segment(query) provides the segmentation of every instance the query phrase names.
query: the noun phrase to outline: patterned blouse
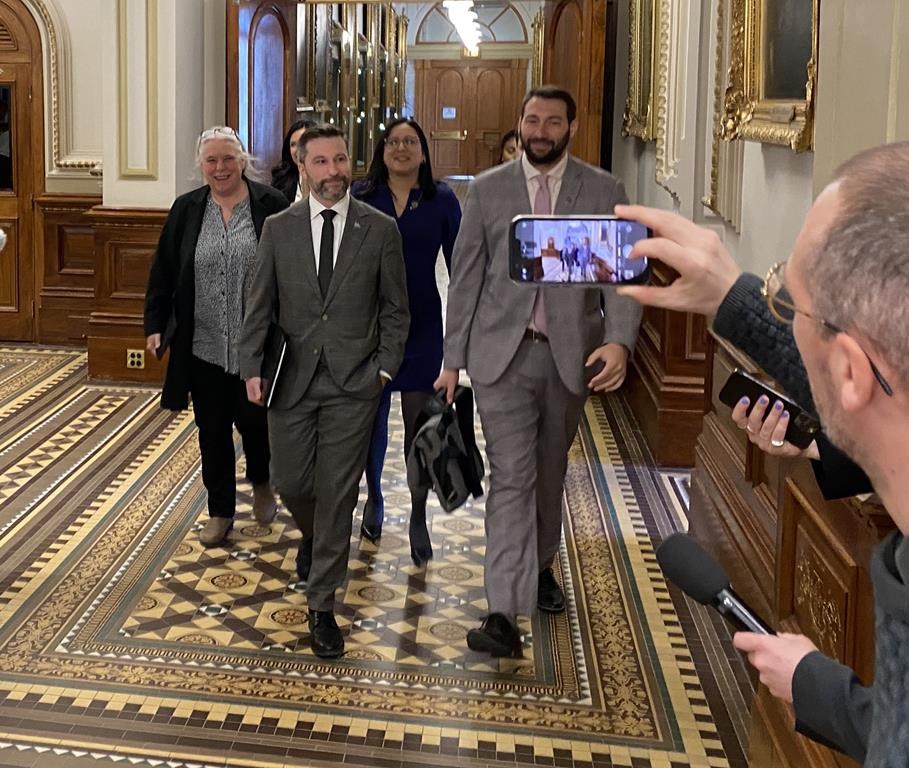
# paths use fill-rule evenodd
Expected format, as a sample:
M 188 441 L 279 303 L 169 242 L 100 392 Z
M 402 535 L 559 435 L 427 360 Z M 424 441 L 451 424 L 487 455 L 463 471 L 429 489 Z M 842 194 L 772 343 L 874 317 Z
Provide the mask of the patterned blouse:
M 244 299 L 248 274 L 254 261 L 257 245 L 255 228 L 248 198 L 235 206 L 228 222 L 224 224 L 220 206 L 209 195 L 195 252 L 195 323 L 192 352 L 196 357 L 222 368 L 228 373 L 239 374 L 239 366 L 237 350 L 244 310 Z

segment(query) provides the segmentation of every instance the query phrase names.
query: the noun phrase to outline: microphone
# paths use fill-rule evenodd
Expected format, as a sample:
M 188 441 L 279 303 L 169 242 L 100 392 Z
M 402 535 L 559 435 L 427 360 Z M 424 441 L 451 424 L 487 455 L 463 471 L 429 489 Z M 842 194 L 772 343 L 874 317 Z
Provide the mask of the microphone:
M 664 540 L 656 551 L 656 557 L 665 577 L 677 586 L 687 595 L 698 602 L 716 609 L 739 630 L 774 636 L 775 632 L 731 590 L 729 578 L 722 566 L 693 539 L 683 533 L 674 533 Z

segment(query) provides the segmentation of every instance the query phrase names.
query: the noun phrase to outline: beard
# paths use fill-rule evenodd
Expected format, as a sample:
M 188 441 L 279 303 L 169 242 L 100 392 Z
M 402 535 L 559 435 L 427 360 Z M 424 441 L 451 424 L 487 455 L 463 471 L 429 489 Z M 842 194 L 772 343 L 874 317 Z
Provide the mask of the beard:
M 319 199 L 337 202 L 343 199 L 347 193 L 350 185 L 350 177 L 344 176 L 337 176 L 339 177 L 325 179 L 309 187 L 316 195 Z M 337 183 L 341 181 L 341 186 L 334 190 L 330 189 L 328 185 Z
M 545 141 L 545 144 L 550 148 L 546 151 L 541 153 L 530 144 L 525 138 L 521 133 L 521 141 L 524 153 L 533 165 L 549 165 L 558 161 L 567 149 L 570 139 L 570 131 L 566 130 L 565 134 L 557 142 Z M 544 143 L 543 140 L 536 139 L 535 142 Z

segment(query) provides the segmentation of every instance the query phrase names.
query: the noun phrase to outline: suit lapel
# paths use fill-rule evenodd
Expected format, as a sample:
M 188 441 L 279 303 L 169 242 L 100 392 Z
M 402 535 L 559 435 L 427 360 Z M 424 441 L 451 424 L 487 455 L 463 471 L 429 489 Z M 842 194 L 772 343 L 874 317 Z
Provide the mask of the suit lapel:
M 533 208 L 533 202 L 529 195 L 527 179 L 524 172 L 522 159 L 519 159 L 512 164 L 511 172 L 512 174 L 512 180 L 509 187 L 513 184 L 513 189 L 521 189 L 525 191 L 521 194 L 516 194 L 507 198 L 511 201 L 511 208 L 512 216 L 532 214 Z
M 299 233 L 297 237 L 292 239 L 292 245 L 300 244 L 301 248 L 300 258 L 302 262 L 301 266 L 304 276 L 317 295 L 321 295 L 316 271 L 314 246 L 312 236 L 309 200 L 305 199 L 290 209 L 298 221 Z
M 355 261 L 369 227 L 362 212 L 360 203 L 353 198 L 351 198 L 348 210 L 348 219 L 345 225 L 343 234 L 327 295 L 323 304 L 328 305 L 333 299 L 346 275 Z
M 553 214 L 565 214 L 575 212 L 575 203 L 579 199 L 582 185 L 582 178 L 581 167 L 575 163 L 573 159 L 569 156 L 568 161 Z

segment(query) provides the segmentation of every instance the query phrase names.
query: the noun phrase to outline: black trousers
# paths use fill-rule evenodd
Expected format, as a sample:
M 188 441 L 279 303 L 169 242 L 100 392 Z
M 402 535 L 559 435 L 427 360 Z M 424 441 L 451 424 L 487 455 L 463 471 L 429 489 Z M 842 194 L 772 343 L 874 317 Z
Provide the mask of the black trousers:
M 198 430 L 202 469 L 203 483 L 208 493 L 208 513 L 214 517 L 234 517 L 236 504 L 236 458 L 233 436 L 234 424 L 240 433 L 246 461 L 246 477 L 253 485 L 269 481 L 269 467 L 270 455 L 266 411 L 264 407 L 250 403 L 246 395 L 245 383 L 238 375 L 226 373 L 222 368 L 192 356 L 191 393 L 195 419 Z

